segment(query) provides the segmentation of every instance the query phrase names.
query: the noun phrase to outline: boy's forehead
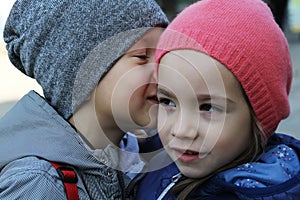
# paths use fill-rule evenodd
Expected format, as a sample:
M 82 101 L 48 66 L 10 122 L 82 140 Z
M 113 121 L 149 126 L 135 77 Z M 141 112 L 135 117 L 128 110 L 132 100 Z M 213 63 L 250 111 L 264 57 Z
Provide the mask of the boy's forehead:
M 144 48 L 156 48 L 156 46 L 160 36 L 164 29 L 159 27 L 154 27 L 156 28 L 152 28 L 145 33 L 138 41 L 133 44 L 133 46 L 127 51 L 132 51 Z

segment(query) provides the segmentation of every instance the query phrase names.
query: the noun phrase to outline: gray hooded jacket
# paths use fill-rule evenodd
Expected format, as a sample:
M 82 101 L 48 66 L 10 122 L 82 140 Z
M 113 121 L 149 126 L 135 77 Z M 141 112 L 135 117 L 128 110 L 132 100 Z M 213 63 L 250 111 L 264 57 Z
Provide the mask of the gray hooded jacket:
M 110 146 L 103 150 L 92 150 L 88 148 L 79 135 L 72 127 L 69 123 L 64 120 L 45 100 L 33 91 L 31 91 L 18 102 L 0 121 L 0 199 L 66 199 L 66 196 L 63 184 L 56 170 L 47 160 L 66 163 L 74 167 L 79 178 L 77 185 L 80 199 L 124 199 L 124 185 L 120 179 L 120 173 L 107 166 L 116 166 L 118 163 L 118 152 L 114 147 Z

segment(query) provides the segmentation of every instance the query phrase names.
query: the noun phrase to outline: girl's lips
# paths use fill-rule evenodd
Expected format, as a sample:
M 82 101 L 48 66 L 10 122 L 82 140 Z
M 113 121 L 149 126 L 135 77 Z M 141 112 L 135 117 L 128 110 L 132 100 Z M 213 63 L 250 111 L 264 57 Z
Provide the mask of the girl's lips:
M 184 162 L 193 162 L 201 159 L 200 155 L 199 157 L 199 152 L 191 151 L 190 150 L 182 151 L 175 150 L 175 154 L 179 161 Z

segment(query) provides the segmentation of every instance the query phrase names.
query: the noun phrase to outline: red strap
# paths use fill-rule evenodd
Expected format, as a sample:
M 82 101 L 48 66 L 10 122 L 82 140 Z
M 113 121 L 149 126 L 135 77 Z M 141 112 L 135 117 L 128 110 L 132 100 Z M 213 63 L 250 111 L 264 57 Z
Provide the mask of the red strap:
M 61 164 L 54 162 L 50 161 L 50 162 L 55 169 L 56 169 L 58 173 L 61 178 L 64 185 L 67 197 L 67 200 L 79 200 L 78 189 L 76 184 L 78 180 L 77 177 L 75 170 L 72 167 Z

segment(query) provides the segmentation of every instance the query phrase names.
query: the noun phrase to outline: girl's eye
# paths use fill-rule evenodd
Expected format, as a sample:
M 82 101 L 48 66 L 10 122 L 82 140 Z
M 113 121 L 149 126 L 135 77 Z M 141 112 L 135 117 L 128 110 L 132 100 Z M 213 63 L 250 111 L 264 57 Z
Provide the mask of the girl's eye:
M 161 104 L 165 106 L 172 107 L 176 107 L 176 105 L 173 101 L 166 98 L 163 98 L 159 99 L 159 104 Z
M 200 105 L 200 111 L 213 112 L 221 112 L 222 110 L 221 109 L 217 107 L 212 105 L 213 104 L 204 104 Z

